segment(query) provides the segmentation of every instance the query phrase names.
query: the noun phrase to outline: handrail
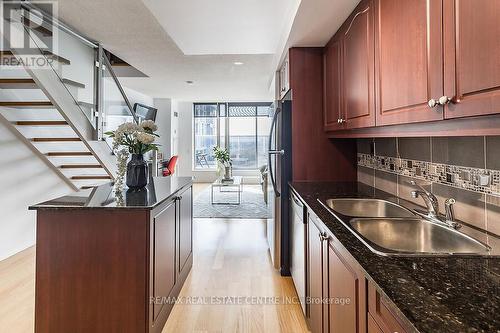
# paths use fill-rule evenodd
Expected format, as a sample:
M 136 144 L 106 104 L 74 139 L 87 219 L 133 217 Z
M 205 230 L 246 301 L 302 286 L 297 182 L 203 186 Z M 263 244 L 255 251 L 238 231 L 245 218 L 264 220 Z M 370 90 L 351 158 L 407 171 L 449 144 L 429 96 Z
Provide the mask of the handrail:
M 30 14 L 35 16 L 41 19 L 45 20 L 71 35 L 77 38 L 89 46 L 94 48 L 98 48 L 98 44 L 94 41 L 90 39 L 85 36 L 67 25 L 43 10 L 36 6 L 35 4 L 26 1 L 21 4 L 21 8 L 27 10 Z M 39 13 L 42 14 L 40 17 Z
M 103 52 L 102 54 L 102 59 L 103 59 L 105 64 L 104 64 L 107 68 L 119 90 L 129 109 L 134 119 L 135 123 L 139 123 L 138 119 L 135 112 L 128 99 L 123 88 L 119 82 L 119 81 L 116 75 L 113 70 L 108 58 L 107 57 Z

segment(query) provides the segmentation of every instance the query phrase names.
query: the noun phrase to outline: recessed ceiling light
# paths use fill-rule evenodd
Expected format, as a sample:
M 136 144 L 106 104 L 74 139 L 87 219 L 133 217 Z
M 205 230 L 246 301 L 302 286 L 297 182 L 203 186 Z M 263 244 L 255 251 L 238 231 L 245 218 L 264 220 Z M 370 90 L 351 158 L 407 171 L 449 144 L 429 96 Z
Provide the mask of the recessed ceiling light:
M 190 85 L 194 84 L 194 81 L 190 80 L 186 80 L 188 81 L 184 81 L 189 85 Z
M 237 66 L 240 66 L 244 64 L 244 63 L 239 61 L 235 61 L 233 64 Z

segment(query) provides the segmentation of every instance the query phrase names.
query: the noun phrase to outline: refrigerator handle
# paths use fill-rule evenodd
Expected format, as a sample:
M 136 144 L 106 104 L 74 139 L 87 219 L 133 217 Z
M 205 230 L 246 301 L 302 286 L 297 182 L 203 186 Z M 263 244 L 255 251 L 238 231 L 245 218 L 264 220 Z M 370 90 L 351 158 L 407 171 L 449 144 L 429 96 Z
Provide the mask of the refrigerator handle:
M 277 118 L 282 109 L 278 108 L 277 108 L 272 120 L 270 132 L 268 142 L 268 163 L 269 173 L 274 192 L 276 197 L 280 197 L 281 194 L 279 192 L 277 188 L 271 161 L 271 156 L 274 155 L 283 155 L 284 151 L 283 150 L 279 151 L 275 150 L 272 150 L 272 142 L 273 130 L 274 132 L 276 126 Z

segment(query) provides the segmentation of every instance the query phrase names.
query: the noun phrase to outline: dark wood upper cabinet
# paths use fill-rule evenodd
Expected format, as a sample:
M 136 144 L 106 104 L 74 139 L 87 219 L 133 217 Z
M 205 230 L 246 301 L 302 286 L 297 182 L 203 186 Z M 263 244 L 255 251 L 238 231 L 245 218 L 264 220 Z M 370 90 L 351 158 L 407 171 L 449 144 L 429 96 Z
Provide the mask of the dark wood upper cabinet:
M 500 113 L 500 26 L 499 22 L 500 12 L 500 0 L 444 0 L 444 42 L 445 70 L 444 87 L 445 95 L 451 99 L 445 108 L 445 118 L 451 118 Z
M 377 113 L 376 120 L 377 126 L 384 125 L 439 120 L 443 120 L 443 107 L 437 103 L 432 109 L 428 103 L 431 99 L 439 100 L 443 95 L 442 21 L 442 0 L 375 0 L 375 13 L 377 20 L 375 31 L 375 57 L 377 82 L 376 87 L 377 98 L 376 107 Z
M 375 125 L 374 78 L 375 73 L 374 68 L 374 9 L 372 0 L 364 0 L 358 5 L 356 9 L 346 22 L 340 32 L 344 34 L 343 38 L 342 57 L 342 89 L 344 116 L 340 121 L 345 123 L 345 129 L 368 127 Z
M 338 130 L 345 128 L 341 120 L 343 116 L 342 107 L 342 91 L 341 87 L 342 79 L 342 41 L 338 33 L 327 45 L 325 48 L 323 57 L 324 63 L 323 67 L 324 71 L 324 127 L 326 131 Z

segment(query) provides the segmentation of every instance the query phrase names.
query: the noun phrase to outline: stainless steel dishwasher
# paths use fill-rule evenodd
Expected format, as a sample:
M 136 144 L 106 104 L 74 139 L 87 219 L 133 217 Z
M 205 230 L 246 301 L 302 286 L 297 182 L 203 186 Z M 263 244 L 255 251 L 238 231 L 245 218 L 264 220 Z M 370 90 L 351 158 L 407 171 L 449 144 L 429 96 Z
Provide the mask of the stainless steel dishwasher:
M 290 269 L 296 291 L 298 295 L 303 312 L 306 314 L 306 304 L 305 300 L 306 294 L 306 253 L 305 240 L 306 236 L 307 220 L 305 217 L 305 208 L 303 204 L 292 191 L 291 193 L 290 199 L 291 241 L 291 265 Z

